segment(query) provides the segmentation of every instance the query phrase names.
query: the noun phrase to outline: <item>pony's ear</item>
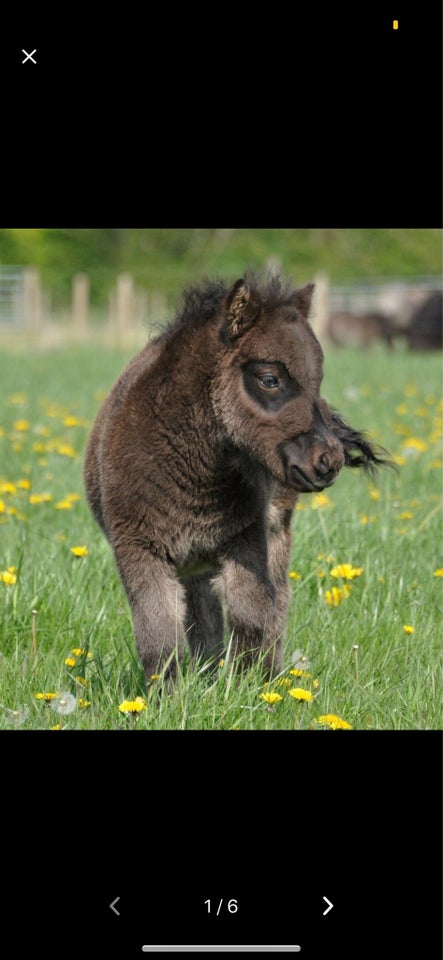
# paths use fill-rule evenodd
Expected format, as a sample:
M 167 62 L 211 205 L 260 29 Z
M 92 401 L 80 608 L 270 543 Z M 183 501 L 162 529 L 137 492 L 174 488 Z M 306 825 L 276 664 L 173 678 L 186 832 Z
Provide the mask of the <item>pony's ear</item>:
M 291 301 L 295 306 L 299 313 L 307 320 L 309 312 L 311 306 L 312 298 L 315 287 L 315 283 L 309 283 L 304 287 L 294 292 Z
M 252 326 L 259 312 L 259 307 L 254 302 L 252 297 L 250 288 L 244 279 L 240 278 L 233 286 L 229 292 L 225 300 L 225 315 L 224 332 L 228 339 L 232 341 L 238 338 L 248 329 Z
M 381 447 L 372 443 L 365 434 L 352 428 L 337 411 L 331 409 L 330 414 L 331 418 L 330 423 L 331 428 L 343 447 L 345 459 L 345 466 L 353 467 L 361 467 L 373 475 L 376 468 L 380 466 L 396 467 L 388 452 Z

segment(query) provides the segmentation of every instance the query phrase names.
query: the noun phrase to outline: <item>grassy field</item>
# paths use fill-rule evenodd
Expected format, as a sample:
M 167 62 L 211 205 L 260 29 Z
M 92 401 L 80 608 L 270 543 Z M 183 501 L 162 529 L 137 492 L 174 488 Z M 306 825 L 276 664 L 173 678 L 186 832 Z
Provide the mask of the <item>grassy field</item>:
M 48 353 L 3 353 L 0 359 L 0 727 L 10 729 L 310 729 L 321 732 L 345 725 L 357 729 L 434 729 L 442 727 L 441 627 L 443 567 L 442 542 L 441 357 L 378 349 L 366 353 L 327 350 L 323 394 L 356 428 L 365 429 L 395 457 L 399 471 L 381 470 L 375 483 L 357 471 L 343 471 L 335 487 L 321 495 L 305 495 L 294 514 L 294 541 L 290 580 L 292 595 L 286 639 L 286 672 L 276 681 L 265 687 L 257 669 L 239 681 L 227 658 L 211 680 L 205 672 L 185 668 L 174 694 L 160 696 L 155 681 L 146 695 L 143 674 L 136 655 L 129 611 L 108 545 L 90 516 L 82 487 L 82 461 L 87 435 L 100 401 L 129 357 L 84 347 Z

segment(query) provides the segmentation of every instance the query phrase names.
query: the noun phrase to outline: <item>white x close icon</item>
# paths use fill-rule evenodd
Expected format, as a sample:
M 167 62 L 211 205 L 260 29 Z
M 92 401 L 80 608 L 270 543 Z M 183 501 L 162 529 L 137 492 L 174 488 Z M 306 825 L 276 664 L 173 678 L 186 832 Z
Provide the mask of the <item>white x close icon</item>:
M 31 53 L 27 53 L 27 51 L 23 49 L 22 50 L 23 53 L 26 54 L 25 58 L 22 62 L 23 65 L 27 60 L 31 60 L 36 65 L 37 61 L 33 59 L 33 54 L 37 53 L 35 48 Z

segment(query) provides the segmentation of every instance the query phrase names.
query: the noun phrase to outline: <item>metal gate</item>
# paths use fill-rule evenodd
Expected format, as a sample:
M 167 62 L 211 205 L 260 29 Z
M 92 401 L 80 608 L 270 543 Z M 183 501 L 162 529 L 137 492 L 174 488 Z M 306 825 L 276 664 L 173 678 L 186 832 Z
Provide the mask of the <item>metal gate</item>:
M 4 331 L 10 330 L 12 332 L 24 329 L 26 325 L 25 292 L 25 270 L 21 267 L 0 265 L 0 329 Z

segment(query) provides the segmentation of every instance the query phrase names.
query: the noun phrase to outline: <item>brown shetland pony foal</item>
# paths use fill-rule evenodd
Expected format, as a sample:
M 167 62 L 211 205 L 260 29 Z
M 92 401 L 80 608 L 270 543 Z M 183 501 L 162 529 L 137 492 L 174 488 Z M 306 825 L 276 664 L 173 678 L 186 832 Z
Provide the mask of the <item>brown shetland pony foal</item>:
M 109 540 L 131 606 L 137 646 L 147 679 L 161 671 L 173 677 L 187 638 L 193 657 L 216 662 L 224 650 L 223 600 L 226 606 L 233 655 L 248 665 L 262 652 L 268 674 L 282 670 L 282 641 L 288 603 L 287 571 L 290 560 L 292 511 L 300 493 L 322 490 L 334 483 L 343 465 L 369 467 L 383 462 L 363 434 L 349 427 L 320 397 L 323 354 L 307 319 L 314 285 L 297 290 L 287 280 L 275 275 L 264 277 L 248 274 L 230 287 L 220 280 L 208 281 L 186 292 L 176 318 L 161 336 L 151 342 L 129 363 L 100 409 L 89 440 L 85 465 L 85 485 L 92 512 Z

